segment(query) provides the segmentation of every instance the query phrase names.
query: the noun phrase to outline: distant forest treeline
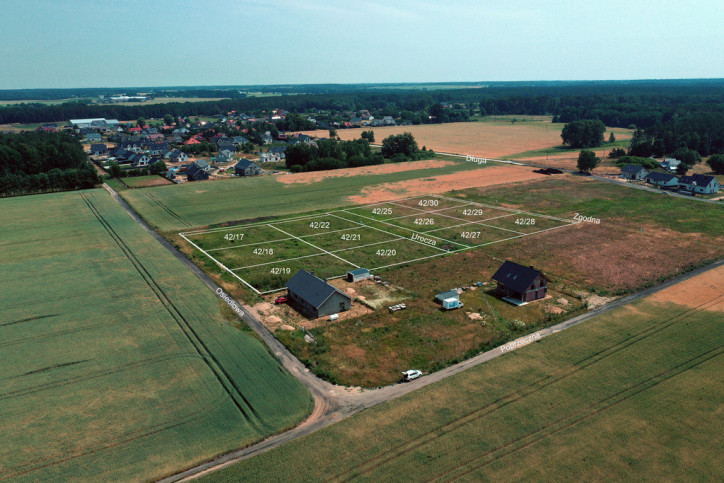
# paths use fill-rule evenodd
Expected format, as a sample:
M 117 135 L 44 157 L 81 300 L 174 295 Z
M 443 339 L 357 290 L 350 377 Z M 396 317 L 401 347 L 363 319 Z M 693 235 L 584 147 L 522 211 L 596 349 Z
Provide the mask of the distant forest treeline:
M 698 112 L 724 112 L 724 80 L 692 81 L 585 82 L 581 83 L 499 84 L 486 88 L 471 88 L 438 90 L 374 88 L 367 86 L 348 86 L 351 92 L 333 92 L 192 102 L 129 106 L 120 104 L 101 105 L 72 102 L 58 105 L 24 104 L 0 108 L 0 124 L 63 121 L 73 118 L 105 117 L 126 120 L 163 117 L 166 113 L 176 116 L 213 115 L 230 111 L 251 112 L 281 108 L 294 112 L 303 112 L 315 109 L 347 110 L 380 109 L 387 112 L 420 111 L 440 102 L 462 103 L 470 107 L 481 107 L 484 114 L 557 115 L 562 122 L 581 119 L 599 119 L 609 126 L 626 127 L 632 123 L 642 128 L 651 127 L 683 113 Z M 172 93 L 214 97 L 231 96 L 234 90 L 191 89 Z M 318 86 L 320 90 L 332 91 L 345 86 Z M 85 90 L 79 89 L 75 94 L 88 94 Z M 35 90 L 30 95 L 41 98 Z
M 0 135 L 0 196 L 8 196 L 41 192 L 93 188 L 99 181 L 96 171 L 90 164 L 81 144 L 75 137 L 64 133 L 27 132 L 18 134 Z

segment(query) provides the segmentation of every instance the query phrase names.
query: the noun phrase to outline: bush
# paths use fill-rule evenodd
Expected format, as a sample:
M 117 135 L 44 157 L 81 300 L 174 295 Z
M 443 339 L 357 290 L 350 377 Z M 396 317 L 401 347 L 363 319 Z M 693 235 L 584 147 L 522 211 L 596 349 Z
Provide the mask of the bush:
M 633 156 L 621 156 L 616 162 L 616 166 L 622 167 L 628 164 L 640 165 L 647 169 L 654 169 L 659 167 L 658 163 L 655 160 L 648 158 Z
M 724 155 L 720 154 L 715 154 L 710 157 L 707 161 L 707 163 L 716 174 L 724 174 Z

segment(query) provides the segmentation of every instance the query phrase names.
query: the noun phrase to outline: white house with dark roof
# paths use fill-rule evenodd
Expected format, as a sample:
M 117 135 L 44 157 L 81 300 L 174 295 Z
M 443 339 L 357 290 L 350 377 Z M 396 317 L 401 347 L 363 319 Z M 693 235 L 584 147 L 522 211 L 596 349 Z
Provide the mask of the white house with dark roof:
M 621 170 L 620 177 L 625 179 L 636 180 L 643 180 L 649 172 L 649 171 L 642 166 L 633 164 L 626 164 Z
M 705 194 L 716 194 L 722 186 L 714 176 L 711 176 L 699 174 L 695 174 L 690 176 L 682 176 L 679 180 L 679 188 L 692 193 Z
M 665 188 L 675 189 L 679 187 L 679 179 L 674 175 L 669 173 L 651 172 L 646 175 L 645 179 L 647 183 L 655 185 L 660 187 Z

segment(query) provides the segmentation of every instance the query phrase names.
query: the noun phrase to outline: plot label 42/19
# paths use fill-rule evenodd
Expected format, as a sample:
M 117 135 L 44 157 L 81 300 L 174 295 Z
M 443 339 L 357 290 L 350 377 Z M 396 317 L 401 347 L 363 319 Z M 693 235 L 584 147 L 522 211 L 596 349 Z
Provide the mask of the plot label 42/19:
M 291 274 L 291 268 L 287 267 L 273 267 L 270 271 L 271 274 L 278 275 Z

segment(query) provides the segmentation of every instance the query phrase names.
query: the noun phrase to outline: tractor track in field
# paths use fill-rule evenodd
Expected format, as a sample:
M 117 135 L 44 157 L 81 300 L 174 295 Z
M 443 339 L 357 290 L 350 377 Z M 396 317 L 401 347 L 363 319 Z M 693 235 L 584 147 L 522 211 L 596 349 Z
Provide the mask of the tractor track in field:
M 208 348 L 196 331 L 144 266 L 127 245 L 121 236 L 116 233 L 114 229 L 97 209 L 87 195 L 83 194 L 81 196 L 89 209 L 116 243 L 151 290 L 178 326 L 196 352 L 199 354 L 238 409 L 255 431 L 264 433 L 260 426 L 264 423 L 259 420 L 258 413 L 246 398 L 231 376 Z
M 220 469 L 321 429 L 351 416 L 363 410 L 402 396 L 500 356 L 502 352 L 496 348 L 406 384 L 399 384 L 371 390 L 356 390 L 331 384 L 318 378 L 287 350 L 262 323 L 250 314 L 246 306 L 237 301 L 238 305 L 246 310 L 241 318 L 257 333 L 288 371 L 307 387 L 315 400 L 315 407 L 311 415 L 299 426 L 270 437 L 254 445 L 228 453 L 205 463 L 160 480 L 165 483 L 189 480 Z M 616 300 L 605 305 L 563 322 L 537 331 L 542 338 L 581 323 L 652 294 L 717 267 L 724 265 L 723 259 L 639 292 Z M 153 229 L 109 186 L 103 185 L 113 198 L 152 236 L 193 272 L 213 291 L 221 288 L 205 273 L 170 243 Z M 637 337 L 649 337 L 648 329 L 619 342 L 618 346 Z M 598 352 L 579 362 L 584 362 L 600 355 L 610 348 Z M 623 350 L 624 345 L 616 350 Z
M 532 445 L 539 441 L 571 427 L 611 408 L 623 402 L 676 376 L 724 354 L 724 346 L 720 346 L 689 359 L 671 368 L 649 377 L 642 381 L 627 387 L 588 406 L 576 412 L 572 415 L 568 415 L 503 445 L 499 447 L 488 451 L 474 459 L 449 470 L 428 481 L 437 481 L 448 477 L 459 470 L 464 470 L 459 474 L 454 475 L 449 479 L 458 480 L 498 460 Z M 489 460 L 469 468 L 470 463 L 487 457 L 492 456 Z M 497 455 L 498 451 L 503 453 Z
M 510 404 L 519 401 L 569 377 L 574 375 L 582 370 L 599 362 L 670 327 L 677 325 L 694 315 L 724 299 L 724 294 L 710 300 L 645 329 L 601 350 L 597 351 L 566 368 L 532 382 L 526 387 L 500 397 L 487 405 L 471 411 L 457 419 L 441 425 L 399 445 L 389 449 L 383 454 L 365 461 L 324 481 L 336 481 L 345 480 L 347 476 L 353 473 L 358 477 L 369 473 L 401 456 L 424 446 L 435 439 L 453 432 L 470 423 L 478 422 L 479 418 L 488 416 Z M 449 448 L 452 453 L 456 448 Z

